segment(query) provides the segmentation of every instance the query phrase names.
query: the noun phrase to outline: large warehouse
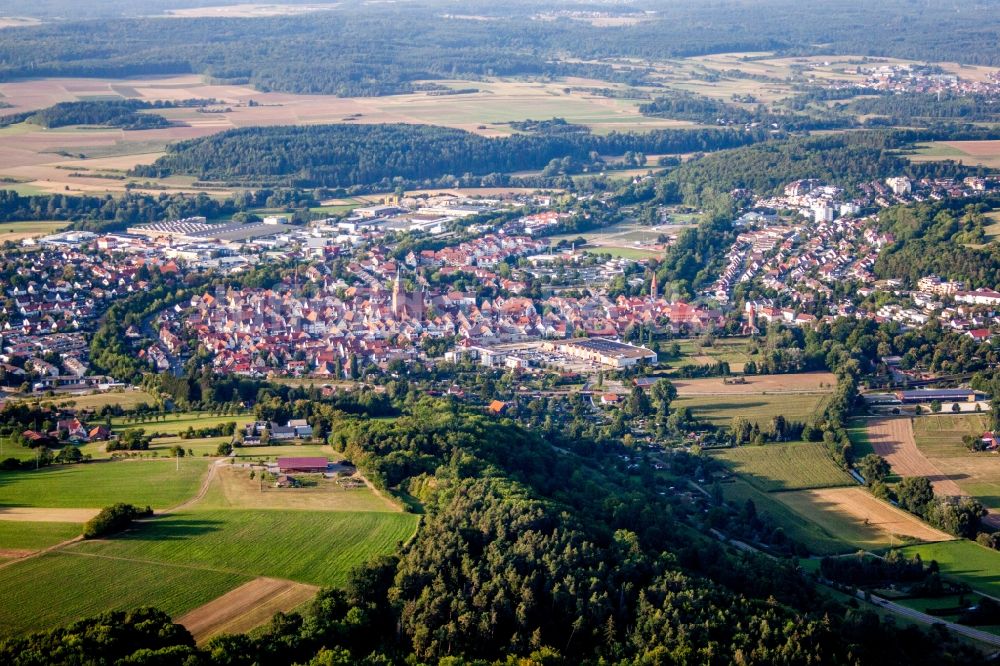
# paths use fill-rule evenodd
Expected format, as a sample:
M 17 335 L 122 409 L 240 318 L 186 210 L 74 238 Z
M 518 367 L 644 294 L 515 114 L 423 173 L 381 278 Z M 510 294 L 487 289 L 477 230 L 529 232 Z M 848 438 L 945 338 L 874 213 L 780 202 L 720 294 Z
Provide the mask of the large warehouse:
M 641 362 L 656 363 L 658 357 L 656 353 L 644 347 L 623 343 L 605 338 L 580 338 L 569 340 L 547 343 L 551 348 L 567 355 L 588 360 L 616 368 L 622 368 L 633 367 Z
M 895 392 L 895 396 L 904 404 L 923 403 L 936 401 L 943 402 L 974 402 L 985 399 L 985 395 L 970 389 L 959 388 L 955 389 L 932 389 L 903 390 Z

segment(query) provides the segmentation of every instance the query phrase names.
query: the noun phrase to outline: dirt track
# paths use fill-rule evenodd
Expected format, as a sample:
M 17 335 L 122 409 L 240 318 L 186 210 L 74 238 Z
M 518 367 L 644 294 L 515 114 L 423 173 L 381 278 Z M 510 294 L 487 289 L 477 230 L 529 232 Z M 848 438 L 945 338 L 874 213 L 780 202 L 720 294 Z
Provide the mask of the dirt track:
M 175 621 L 190 631 L 198 643 L 202 643 L 214 636 L 223 633 L 243 632 L 258 626 L 269 620 L 277 611 L 289 611 L 307 601 L 315 595 L 319 588 L 286 580 L 267 578 L 257 578 L 189 612 Z
M 906 417 L 872 419 L 867 422 L 867 435 L 875 453 L 886 459 L 891 466 L 893 472 L 903 477 L 918 476 L 925 476 L 931 481 L 936 494 L 946 496 L 959 496 L 966 495 L 958 485 L 929 461 L 918 448 L 915 441 L 911 420 Z
M 100 509 L 67 508 L 8 507 L 0 507 L 0 521 L 54 522 L 85 523 L 98 513 Z

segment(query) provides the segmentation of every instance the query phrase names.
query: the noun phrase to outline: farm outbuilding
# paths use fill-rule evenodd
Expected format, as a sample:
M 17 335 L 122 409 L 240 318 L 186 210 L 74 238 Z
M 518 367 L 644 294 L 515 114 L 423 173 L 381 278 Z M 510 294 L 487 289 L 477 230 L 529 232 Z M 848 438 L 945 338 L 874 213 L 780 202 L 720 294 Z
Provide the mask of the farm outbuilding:
M 279 457 L 277 462 L 280 473 L 285 474 L 296 472 L 303 473 L 321 473 L 326 472 L 328 465 L 328 460 L 324 457 Z

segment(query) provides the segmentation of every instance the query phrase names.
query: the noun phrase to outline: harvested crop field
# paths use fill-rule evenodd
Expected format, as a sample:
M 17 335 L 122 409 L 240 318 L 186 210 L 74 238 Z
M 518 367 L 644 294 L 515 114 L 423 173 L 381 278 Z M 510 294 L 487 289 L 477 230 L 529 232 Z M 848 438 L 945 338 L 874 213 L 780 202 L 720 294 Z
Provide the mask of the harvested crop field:
M 98 513 L 99 509 L 77 508 L 47 508 L 25 507 L 12 507 L 0 506 L 0 521 L 27 522 L 79 523 L 85 523 Z
M 680 396 L 695 395 L 725 395 L 734 394 L 743 395 L 750 394 L 831 392 L 836 384 L 836 377 L 831 373 L 820 372 L 816 373 L 807 373 L 772 375 L 760 375 L 746 376 L 744 384 L 726 384 L 722 378 L 680 379 L 673 382 Z
M 199 644 L 221 633 L 242 633 L 265 623 L 278 611 L 289 612 L 314 597 L 319 587 L 284 580 L 269 578 L 257 578 L 177 618 L 176 622 L 187 628 Z
M 773 497 L 801 515 L 821 526 L 839 540 L 862 548 L 880 548 L 906 540 L 925 542 L 948 541 L 954 537 L 927 525 L 914 516 L 875 497 L 865 489 L 860 487 L 813 489 L 774 494 Z
M 919 162 L 947 160 L 954 160 L 968 166 L 973 166 L 981 164 L 987 167 L 1000 168 L 1000 140 L 986 140 L 982 141 L 957 141 L 935 142 L 920 144 L 916 153 L 908 156 L 912 161 Z
M 867 423 L 867 439 L 875 453 L 889 462 L 894 473 L 903 477 L 920 476 L 926 477 L 932 482 L 936 495 L 960 496 L 966 494 L 950 476 L 946 475 L 919 450 L 916 444 L 911 419 L 906 417 L 870 419 Z
M 983 520 L 994 528 L 1000 528 L 1000 454 L 988 451 L 974 452 L 969 450 L 963 442 L 963 436 L 968 435 L 978 436 L 989 427 L 987 414 L 940 414 L 920 416 L 913 420 L 914 438 L 919 451 L 945 476 L 955 481 L 964 494 L 977 498 L 990 512 Z

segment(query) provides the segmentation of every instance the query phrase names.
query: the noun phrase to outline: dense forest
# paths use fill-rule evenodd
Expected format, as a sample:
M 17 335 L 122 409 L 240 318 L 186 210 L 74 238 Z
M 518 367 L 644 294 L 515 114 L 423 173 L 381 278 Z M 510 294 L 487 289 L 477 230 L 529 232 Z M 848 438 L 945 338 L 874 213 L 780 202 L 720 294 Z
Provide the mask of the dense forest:
M 193 175 L 203 180 L 305 187 L 345 187 L 376 184 L 390 189 L 403 182 L 419 182 L 448 175 L 460 177 L 466 174 L 481 176 L 544 168 L 553 160 L 567 161 L 563 171 L 577 171 L 599 165 L 600 155 L 621 155 L 627 152 L 676 153 L 716 150 L 766 140 L 767 132 L 736 129 L 690 130 L 659 130 L 646 133 L 618 133 L 595 135 L 583 131 L 565 132 L 545 131 L 491 139 L 461 130 L 424 125 L 384 124 L 380 125 L 325 125 L 242 128 L 169 146 L 167 154 L 151 165 L 135 167 L 134 175 L 159 178 L 175 173 Z M 552 128 L 568 127 L 555 122 Z
M 169 5 L 163 1 L 145 11 L 123 2 L 110 3 L 107 9 L 80 8 L 80 4 L 48 0 L 35 9 L 40 16 L 103 16 L 103 21 L 60 21 L 6 31 L 0 46 L 0 79 L 31 76 L 113 76 L 202 73 L 218 80 L 248 82 L 263 90 L 346 95 L 379 95 L 413 91 L 415 81 L 494 76 L 584 76 L 606 81 L 641 82 L 646 67 L 617 68 L 589 62 L 614 56 L 646 60 L 725 52 L 766 51 L 800 54 L 824 52 L 1000 65 L 996 43 L 997 17 L 993 4 L 982 0 L 965 1 L 960 8 L 926 3 L 917 12 L 907 0 L 889 0 L 878 4 L 879 21 L 872 21 L 872 3 L 859 0 L 837 3 L 784 0 L 662 3 L 649 0 L 622 9 L 602 4 L 599 11 L 650 11 L 641 22 L 611 29 L 576 20 L 539 21 L 537 4 L 465 2 L 463 14 L 487 17 L 483 21 L 452 16 L 453 5 L 432 2 L 394 3 L 343 3 L 342 9 L 289 18 L 109 18 L 155 11 Z M 594 9 L 590 4 L 564 3 L 546 9 Z M 31 14 L 32 7 L 15 2 L 10 15 Z M 397 31 L 386 26 L 406 26 Z
M 617 445 L 600 446 L 585 437 L 567 438 L 556 428 L 529 431 L 507 420 L 496 421 L 446 400 L 419 398 L 402 384 L 394 389 L 401 416 L 389 421 L 353 416 L 324 401 L 260 396 L 265 413 L 274 404 L 326 433 L 379 486 L 398 484 L 426 511 L 421 529 L 397 556 L 379 558 L 354 572 L 343 590 L 323 590 L 305 614 L 278 614 L 266 628 L 251 635 L 222 635 L 199 650 L 186 632 L 156 610 L 106 614 L 71 626 L 0 644 L 0 661 L 12 664 L 39 663 L 36 654 L 60 663 L 325 664 L 468 663 L 500 664 L 845 663 L 924 664 L 970 663 L 981 658 L 975 651 L 943 634 L 898 627 L 869 611 L 848 608 L 823 596 L 795 564 L 727 548 L 703 534 L 709 525 L 738 520 L 743 510 L 717 504 L 707 515 L 677 494 L 660 491 L 703 465 L 695 455 L 677 453 L 666 472 L 656 473 L 648 460 L 638 472 L 625 468 Z
M 154 113 L 141 113 L 148 110 L 182 107 L 202 106 L 215 100 L 196 99 L 177 101 L 162 101 L 152 102 L 130 99 L 98 100 L 71 102 L 63 102 L 44 109 L 0 118 L 0 126 L 21 122 L 27 122 L 39 125 L 45 128 L 55 128 L 74 125 L 93 125 L 133 130 L 167 127 L 171 123 L 164 117 Z
M 904 93 L 888 95 L 868 96 L 853 101 L 847 104 L 839 104 L 836 108 L 858 114 L 884 116 L 890 118 L 894 125 L 916 119 L 951 120 L 966 122 L 995 122 L 1000 120 L 1000 99 L 983 95 L 958 95 L 948 94 L 941 96 L 922 93 Z
M 768 110 L 763 104 L 749 108 L 707 97 L 686 93 L 675 93 L 655 98 L 650 102 L 639 105 L 639 110 L 645 115 L 692 121 L 707 124 L 732 125 L 743 125 L 758 124 L 777 129 L 789 131 L 799 131 L 833 129 L 849 127 L 855 124 L 852 118 L 846 115 L 828 112 L 819 113 L 814 110 L 810 113 L 778 113 Z
M 202 193 L 192 196 L 180 194 L 163 194 L 156 196 L 145 194 L 127 193 L 118 197 L 110 195 L 96 196 L 71 196 L 59 194 L 43 195 L 22 195 L 12 190 L 0 190 L 0 222 L 30 220 L 56 220 L 73 222 L 73 228 L 92 231 L 120 230 L 130 225 L 197 216 L 203 216 L 210 219 L 228 216 L 261 206 L 286 208 L 317 205 L 310 192 L 262 189 L 252 192 L 246 190 L 233 199 L 219 200 Z
M 794 180 L 806 178 L 817 178 L 855 193 L 860 184 L 896 175 L 905 175 L 912 178 L 935 177 L 958 177 L 980 173 L 978 169 L 966 167 L 949 161 L 917 163 L 911 162 L 901 152 L 920 140 L 930 140 L 939 135 L 934 132 L 866 131 L 855 133 L 790 139 L 783 141 L 772 141 L 714 153 L 685 163 L 665 176 L 660 186 L 661 197 L 669 201 L 685 200 L 690 203 L 699 203 L 705 191 L 728 192 L 737 189 L 749 189 L 761 194 L 777 192 L 780 187 Z M 954 139 L 967 136 L 961 132 L 949 131 L 949 136 Z M 973 133 L 968 135 L 987 138 L 993 135 Z
M 886 230 L 894 234 L 897 242 L 880 255 L 874 269 L 877 277 L 903 279 L 912 288 L 923 275 L 936 274 L 946 279 L 963 282 L 970 289 L 982 288 L 995 289 L 1000 288 L 1000 245 L 986 242 L 984 227 L 991 223 L 983 214 L 995 207 L 1000 207 L 1000 197 L 991 197 L 972 205 L 960 200 L 947 200 L 892 208 L 880 214 L 879 223 Z

